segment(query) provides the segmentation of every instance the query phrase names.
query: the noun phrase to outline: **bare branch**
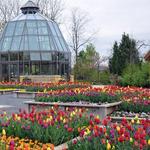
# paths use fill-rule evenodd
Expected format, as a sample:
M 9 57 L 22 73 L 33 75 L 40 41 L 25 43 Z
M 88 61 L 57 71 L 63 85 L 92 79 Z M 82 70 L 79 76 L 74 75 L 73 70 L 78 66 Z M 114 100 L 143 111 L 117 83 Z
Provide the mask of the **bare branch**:
M 87 15 L 88 14 L 84 14 L 86 13 L 80 11 L 79 9 L 75 8 L 72 10 L 71 17 L 70 22 L 71 22 L 70 26 L 70 30 L 69 35 L 71 40 L 70 44 L 71 42 L 70 46 L 75 53 L 75 59 L 77 63 L 77 58 L 80 48 L 84 46 L 86 44 L 91 42 L 93 38 L 96 33 L 90 34 L 91 35 L 86 35 L 87 31 L 86 33 L 86 26 L 88 26 L 89 19 Z
M 150 46 L 150 44 L 149 44 L 144 41 L 137 40 L 139 41 L 136 41 L 138 47 L 137 48 L 138 50 L 142 48 L 142 47 L 146 47 Z
M 0 0 L 0 30 L 1 32 L 3 28 L 8 21 L 15 17 L 19 14 L 20 6 L 20 4 L 21 0 L 7 0 L 3 1 L 5 0 Z
M 41 13 L 46 16 L 50 19 L 58 23 L 60 23 L 60 19 L 62 16 L 64 8 L 64 4 L 65 5 L 63 0 L 35 0 L 36 4 L 39 6 L 40 6 Z

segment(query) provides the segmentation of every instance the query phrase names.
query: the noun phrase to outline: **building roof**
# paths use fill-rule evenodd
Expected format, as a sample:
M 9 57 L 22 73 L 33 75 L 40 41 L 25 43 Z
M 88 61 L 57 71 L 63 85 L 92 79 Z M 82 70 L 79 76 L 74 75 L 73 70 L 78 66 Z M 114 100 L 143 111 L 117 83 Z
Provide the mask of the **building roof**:
M 68 46 L 61 32 L 57 23 L 53 21 L 42 15 L 39 11 L 39 7 L 36 6 L 32 1 L 28 1 L 22 8 L 21 6 L 22 13 L 7 23 L 7 24 L 4 30 L 0 39 L 0 52 L 11 51 L 55 51 L 68 52 L 69 50 Z
M 150 50 L 149 50 L 144 57 L 145 60 L 150 61 Z
M 38 7 L 33 1 L 30 0 L 26 2 L 21 8 L 21 9 L 24 8 L 35 7 L 39 8 Z

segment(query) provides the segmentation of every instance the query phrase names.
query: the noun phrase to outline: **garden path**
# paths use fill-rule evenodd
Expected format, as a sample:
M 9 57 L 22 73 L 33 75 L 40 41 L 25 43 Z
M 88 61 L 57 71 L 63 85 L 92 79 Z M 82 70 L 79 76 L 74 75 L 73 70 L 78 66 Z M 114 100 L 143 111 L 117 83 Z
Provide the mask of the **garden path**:
M 0 113 L 2 113 L 4 111 L 8 112 L 6 113 L 10 113 L 15 112 L 13 113 L 18 112 L 19 112 L 19 110 L 20 108 L 24 110 L 27 110 L 27 107 L 23 102 L 28 100 L 26 99 L 15 98 L 13 95 L 14 94 L 9 94 L 7 95 L 0 95 Z

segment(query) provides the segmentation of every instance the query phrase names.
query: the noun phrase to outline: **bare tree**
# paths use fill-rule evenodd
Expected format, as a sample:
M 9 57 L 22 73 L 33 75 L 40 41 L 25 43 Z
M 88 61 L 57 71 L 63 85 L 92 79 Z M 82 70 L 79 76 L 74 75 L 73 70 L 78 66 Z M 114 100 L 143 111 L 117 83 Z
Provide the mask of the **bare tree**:
M 142 48 L 143 47 L 150 47 L 150 42 L 146 42 L 143 40 L 144 41 L 138 40 L 136 41 L 137 47 L 138 50 Z
M 7 0 L 3 1 L 5 0 L 0 0 L 0 32 L 2 31 L 6 23 L 14 17 L 18 15 L 19 14 L 20 6 L 20 2 L 22 1 L 18 0 Z
M 60 19 L 63 13 L 64 7 L 65 4 L 63 0 L 35 0 L 36 4 L 39 6 L 40 6 L 41 13 L 46 16 L 50 19 L 58 23 L 62 22 L 60 20 Z
M 77 59 L 80 48 L 92 40 L 95 33 L 91 34 L 92 35 L 87 35 L 86 28 L 88 25 L 89 20 L 87 14 L 84 13 L 80 10 L 76 8 L 72 10 L 71 19 L 70 29 L 71 29 L 69 33 L 71 41 L 70 47 L 71 47 L 75 54 L 75 60 L 77 63 Z

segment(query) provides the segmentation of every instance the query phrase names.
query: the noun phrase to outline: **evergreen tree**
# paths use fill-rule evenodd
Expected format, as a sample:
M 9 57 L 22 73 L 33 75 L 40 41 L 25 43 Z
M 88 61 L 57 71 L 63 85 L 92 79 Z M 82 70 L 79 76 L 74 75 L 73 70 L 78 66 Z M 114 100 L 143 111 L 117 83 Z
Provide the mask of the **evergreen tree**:
M 122 36 L 122 38 L 120 43 L 118 46 L 117 42 L 114 43 L 113 50 L 113 55 L 111 59 L 110 57 L 109 64 L 110 72 L 114 74 L 121 75 L 122 73 L 122 72 L 128 64 L 138 64 L 140 62 L 139 55 L 138 51 L 136 47 L 136 42 L 135 40 L 130 38 L 128 34 L 126 36 L 125 32 Z

